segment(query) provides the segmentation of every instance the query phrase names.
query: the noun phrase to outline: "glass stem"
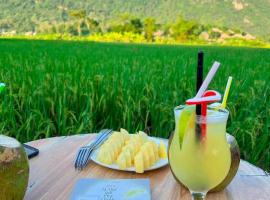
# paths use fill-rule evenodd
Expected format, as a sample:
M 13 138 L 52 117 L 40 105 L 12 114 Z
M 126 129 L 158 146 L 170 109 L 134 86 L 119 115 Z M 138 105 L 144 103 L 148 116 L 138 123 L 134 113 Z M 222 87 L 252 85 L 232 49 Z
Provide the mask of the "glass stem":
M 192 197 L 192 200 L 205 200 L 206 193 L 197 193 L 193 192 L 191 193 Z

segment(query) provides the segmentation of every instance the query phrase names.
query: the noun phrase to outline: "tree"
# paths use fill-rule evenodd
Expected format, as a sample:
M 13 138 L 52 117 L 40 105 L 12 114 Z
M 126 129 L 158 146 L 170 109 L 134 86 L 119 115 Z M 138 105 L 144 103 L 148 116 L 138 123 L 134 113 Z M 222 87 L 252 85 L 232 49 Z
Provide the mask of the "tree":
M 0 34 L 1 32 L 2 31 L 6 31 L 10 28 L 12 27 L 12 21 L 8 19 L 4 19 L 0 20 Z
M 134 32 L 135 33 L 136 33 L 140 34 L 142 31 L 143 25 L 140 19 L 139 18 L 135 18 L 130 20 L 130 24 L 133 26 Z
M 121 15 L 119 18 L 119 21 L 114 22 L 114 24 L 109 27 L 108 31 L 111 32 L 116 32 L 121 33 L 130 32 L 140 34 L 142 31 L 143 25 L 140 19 L 138 18 L 130 18 L 130 16 L 126 13 L 125 15 Z
M 172 26 L 169 22 L 168 24 L 164 24 L 162 27 L 163 32 L 164 31 L 163 35 L 164 33 L 164 36 L 169 36 L 171 32 L 171 28 Z
M 130 13 L 123 13 L 119 15 L 118 19 L 119 21 L 122 25 L 125 24 L 129 23 L 132 17 Z
M 148 41 L 154 41 L 154 33 L 156 29 L 155 19 L 151 18 L 146 18 L 144 21 L 144 31 L 145 37 L 147 40 Z
M 179 41 L 183 41 L 191 37 L 192 37 L 193 32 L 195 29 L 197 25 L 198 24 L 194 21 L 189 21 L 185 20 L 182 16 L 179 16 L 177 21 L 176 22 L 172 27 L 172 35 L 175 39 Z
M 82 32 L 81 27 L 83 22 L 85 22 L 86 16 L 86 10 L 70 10 L 68 14 L 70 15 L 68 16 L 70 16 L 76 20 L 76 24 L 78 35 L 81 36 Z
M 79 20 L 84 19 L 85 19 L 86 15 L 86 10 L 70 10 L 68 14 L 70 14 L 68 15 L 74 18 Z
M 192 29 L 192 35 L 195 36 L 199 36 L 205 29 L 203 25 L 196 23 L 195 23 L 194 27 Z
M 96 32 L 100 31 L 99 22 L 96 20 L 88 16 L 87 15 L 85 10 L 72 10 L 70 11 L 69 12 L 69 16 L 70 16 L 76 20 L 75 23 L 77 28 L 77 32 L 79 36 L 84 35 L 86 35 L 92 32 Z
M 71 23 L 67 23 L 69 24 L 66 24 L 66 29 L 68 33 L 72 35 L 76 35 L 77 33 L 77 26 L 76 28 L 75 24 Z
M 88 17 L 87 17 L 85 21 L 87 27 L 90 33 L 93 32 L 99 32 L 100 30 L 99 26 L 99 22 L 96 20 L 92 18 Z

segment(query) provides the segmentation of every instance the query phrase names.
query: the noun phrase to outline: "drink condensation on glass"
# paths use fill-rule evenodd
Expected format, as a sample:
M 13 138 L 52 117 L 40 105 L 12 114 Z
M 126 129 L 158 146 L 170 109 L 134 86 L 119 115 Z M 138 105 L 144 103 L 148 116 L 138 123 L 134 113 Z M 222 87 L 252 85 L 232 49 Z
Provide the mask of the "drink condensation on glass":
M 169 162 L 171 170 L 175 178 L 189 189 L 192 194 L 194 199 L 196 199 L 196 195 L 200 197 L 197 199 L 203 199 L 207 192 L 223 181 L 229 171 L 231 163 L 231 156 L 229 144 L 227 143 L 226 136 L 226 126 L 229 113 L 226 109 L 215 110 L 208 107 L 206 117 L 199 116 L 195 116 L 195 107 L 189 106 L 188 110 L 186 106 L 179 106 L 174 109 L 176 127 L 174 133 L 170 138 L 169 153 Z M 196 124 L 202 126 L 200 125 L 206 122 L 206 135 L 203 139 L 196 129 Z

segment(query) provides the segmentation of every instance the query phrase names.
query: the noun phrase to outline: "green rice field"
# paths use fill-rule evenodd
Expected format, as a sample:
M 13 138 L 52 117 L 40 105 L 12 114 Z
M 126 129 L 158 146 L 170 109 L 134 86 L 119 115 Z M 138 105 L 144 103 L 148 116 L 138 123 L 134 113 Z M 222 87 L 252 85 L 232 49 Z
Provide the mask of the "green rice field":
M 228 132 L 235 136 L 240 146 L 242 158 L 247 160 L 269 171 L 270 165 L 270 49 L 242 48 L 233 47 L 144 45 L 83 42 L 15 40 L 6 40 L 0 40 L 0 81 L 6 83 L 7 88 L 0 96 L 0 126 L 1 134 L 12 136 L 23 142 L 48 137 L 96 132 L 103 128 L 111 128 L 116 130 L 122 127 L 132 132 L 139 130 L 144 130 L 154 136 L 158 136 L 167 138 L 174 128 L 174 121 L 173 108 L 195 95 L 197 55 L 198 50 L 205 50 L 205 75 L 214 61 L 219 61 L 222 65 L 210 85 L 209 89 L 214 89 L 223 94 L 228 76 L 234 76 L 228 100 L 228 108 L 230 115 L 227 128 Z

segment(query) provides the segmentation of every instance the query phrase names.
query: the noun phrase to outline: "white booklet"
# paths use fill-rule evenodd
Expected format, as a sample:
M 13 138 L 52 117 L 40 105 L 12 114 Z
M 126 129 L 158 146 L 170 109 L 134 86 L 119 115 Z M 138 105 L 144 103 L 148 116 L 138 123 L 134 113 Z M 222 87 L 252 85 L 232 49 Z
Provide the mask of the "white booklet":
M 71 200 L 150 200 L 151 198 L 150 182 L 149 179 L 81 179 L 76 182 L 74 189 L 71 194 Z

